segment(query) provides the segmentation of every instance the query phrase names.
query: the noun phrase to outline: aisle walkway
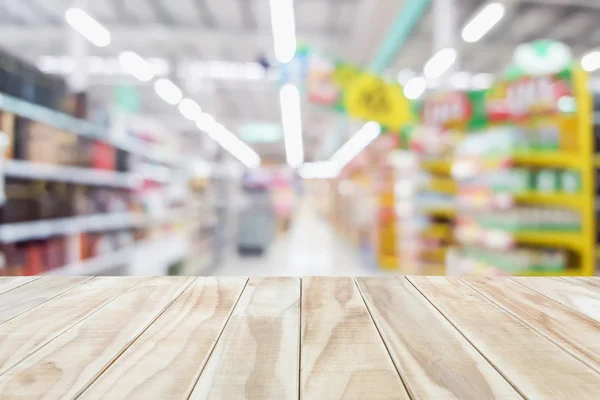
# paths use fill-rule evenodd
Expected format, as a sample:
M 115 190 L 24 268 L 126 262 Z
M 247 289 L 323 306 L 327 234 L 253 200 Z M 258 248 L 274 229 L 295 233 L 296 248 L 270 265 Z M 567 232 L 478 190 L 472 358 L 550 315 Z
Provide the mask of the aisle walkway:
M 328 224 L 316 215 L 313 209 L 305 209 L 300 212 L 298 217 L 287 234 L 280 235 L 263 256 L 238 256 L 234 248 L 229 251 L 223 264 L 212 274 L 230 276 L 234 275 L 255 276 L 354 276 L 377 275 L 378 271 L 361 266 L 358 251 L 345 242 Z

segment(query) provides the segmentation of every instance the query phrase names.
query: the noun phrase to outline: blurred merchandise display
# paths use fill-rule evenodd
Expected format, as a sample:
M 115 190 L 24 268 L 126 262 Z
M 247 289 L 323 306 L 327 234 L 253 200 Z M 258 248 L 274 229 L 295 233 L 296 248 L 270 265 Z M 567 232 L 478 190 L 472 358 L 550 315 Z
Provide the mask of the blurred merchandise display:
M 201 143 L 187 137 L 167 132 L 158 124 L 118 110 L 101 120 L 102 126 L 85 119 L 95 112 L 90 110 L 85 93 L 68 94 L 63 80 L 46 75 L 6 54 L 0 52 L 0 128 L 3 133 L 4 160 L 2 169 L 3 199 L 0 211 L 1 275 L 69 274 L 90 275 L 106 274 L 161 274 L 166 272 L 168 264 L 185 259 L 191 231 L 211 232 L 203 221 L 210 214 L 205 208 L 209 200 L 188 195 L 190 172 L 189 157 L 200 150 Z M 146 258 L 139 255 L 141 248 L 149 254 Z M 184 147 L 184 156 L 174 157 Z M 188 219 L 192 214 L 197 220 Z
M 472 107 L 486 111 L 479 124 L 466 127 L 464 139 L 456 146 L 452 168 L 452 175 L 458 183 L 457 202 L 457 224 L 454 233 L 458 246 L 448 258 L 448 274 L 523 275 L 592 275 L 595 267 L 594 231 L 593 177 L 591 171 L 593 144 L 591 125 L 591 107 L 585 72 L 579 69 L 570 67 L 558 72 L 500 80 L 485 94 L 483 106 Z

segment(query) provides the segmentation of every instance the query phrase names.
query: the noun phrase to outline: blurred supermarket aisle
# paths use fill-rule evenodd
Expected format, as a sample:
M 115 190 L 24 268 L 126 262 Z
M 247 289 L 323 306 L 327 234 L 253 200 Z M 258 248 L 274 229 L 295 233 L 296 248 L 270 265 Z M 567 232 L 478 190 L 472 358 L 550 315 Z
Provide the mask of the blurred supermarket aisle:
M 318 216 L 314 207 L 310 202 L 305 202 L 298 212 L 289 232 L 278 235 L 267 251 L 263 256 L 238 256 L 234 247 L 230 250 L 224 263 L 212 274 L 230 276 L 236 275 L 253 276 L 264 276 L 268 275 L 283 276 L 347 276 L 372 275 L 378 272 L 361 265 L 359 252 L 337 234 L 328 223 Z

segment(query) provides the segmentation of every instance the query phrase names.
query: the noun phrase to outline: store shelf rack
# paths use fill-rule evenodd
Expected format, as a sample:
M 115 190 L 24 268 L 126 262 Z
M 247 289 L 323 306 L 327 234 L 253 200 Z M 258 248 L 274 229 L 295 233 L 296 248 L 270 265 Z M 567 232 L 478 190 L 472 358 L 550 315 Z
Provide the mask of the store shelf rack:
M 105 186 L 123 188 L 136 188 L 141 182 L 141 178 L 138 174 L 118 172 L 88 168 L 65 166 L 37 163 L 19 160 L 6 160 L 4 163 L 4 175 L 10 177 L 74 183 L 93 186 Z
M 581 178 L 581 190 L 577 193 L 524 193 L 514 195 L 514 200 L 518 203 L 543 206 L 553 206 L 573 209 L 580 213 L 582 225 L 580 231 L 539 231 L 506 233 L 506 242 L 512 241 L 516 244 L 568 249 L 578 254 L 580 263 L 562 271 L 528 271 L 525 275 L 549 276 L 558 275 L 581 275 L 586 276 L 593 275 L 595 267 L 595 209 L 594 202 L 595 190 L 593 170 L 593 166 L 600 164 L 600 160 L 598 156 L 593 155 L 593 136 L 590 123 L 592 116 L 591 97 L 587 88 L 587 75 L 583 70 L 576 68 L 573 73 L 574 95 L 578 104 L 576 118 L 577 130 L 571 133 L 576 136 L 576 150 L 551 152 L 535 152 L 524 154 L 517 153 L 509 158 L 509 164 L 522 167 L 559 169 L 563 168 L 577 171 Z
M 130 138 L 125 139 L 109 138 L 107 130 L 105 128 L 85 120 L 75 118 L 71 116 L 4 94 L 0 94 L 0 109 L 50 126 L 86 137 L 107 142 L 117 148 L 160 162 L 179 165 L 182 161 L 176 154 L 162 146 L 145 144 L 138 140 Z
M 150 227 L 168 223 L 175 223 L 186 219 L 186 213 L 183 211 L 170 211 L 159 215 L 147 215 L 129 212 L 107 213 L 38 221 L 6 224 L 0 225 L 0 243 L 10 243 L 40 239 L 54 236 L 67 235 L 82 232 L 93 232 L 134 228 Z

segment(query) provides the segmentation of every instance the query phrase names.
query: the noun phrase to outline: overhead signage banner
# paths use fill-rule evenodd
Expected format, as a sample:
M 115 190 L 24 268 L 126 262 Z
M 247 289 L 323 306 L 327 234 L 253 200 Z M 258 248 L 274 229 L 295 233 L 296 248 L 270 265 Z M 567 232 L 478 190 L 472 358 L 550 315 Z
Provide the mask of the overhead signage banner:
M 330 59 L 304 48 L 299 51 L 298 61 L 305 65 L 301 68 L 295 67 L 305 73 L 306 90 L 308 98 L 312 103 L 330 107 L 336 111 L 346 113 L 352 117 L 359 119 L 378 122 L 387 130 L 398 131 L 404 125 L 413 121 L 413 116 L 410 103 L 404 95 L 402 87 L 396 83 L 390 83 L 351 64 Z

